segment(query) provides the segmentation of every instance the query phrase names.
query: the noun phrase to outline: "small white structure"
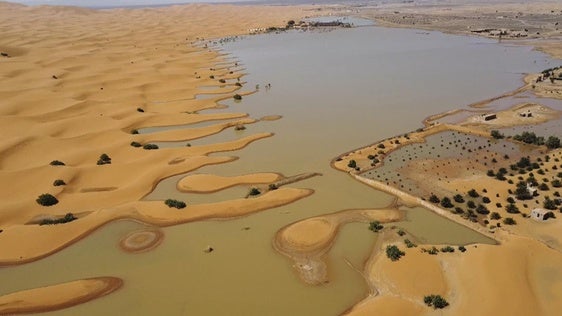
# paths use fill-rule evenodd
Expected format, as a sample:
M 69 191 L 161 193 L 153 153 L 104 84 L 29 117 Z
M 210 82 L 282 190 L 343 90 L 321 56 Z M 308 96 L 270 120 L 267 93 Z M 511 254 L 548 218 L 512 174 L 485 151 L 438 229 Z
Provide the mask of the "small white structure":
M 532 210 L 531 214 L 531 218 L 537 221 L 544 221 L 548 219 L 549 217 L 546 216 L 550 211 L 540 208 L 536 208 Z
M 535 195 L 537 191 L 537 187 L 536 189 L 532 184 L 528 183 L 527 184 L 527 189 L 528 193 L 532 196 L 536 196 Z

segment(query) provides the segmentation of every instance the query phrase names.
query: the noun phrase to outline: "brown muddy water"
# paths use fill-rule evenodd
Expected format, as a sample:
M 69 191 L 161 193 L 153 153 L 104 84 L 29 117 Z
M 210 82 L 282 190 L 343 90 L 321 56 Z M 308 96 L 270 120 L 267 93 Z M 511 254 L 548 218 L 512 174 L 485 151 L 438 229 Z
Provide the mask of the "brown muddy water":
M 345 261 L 360 269 L 368 257 L 377 236 L 367 229 L 367 224 L 349 223 L 341 231 L 329 256 L 330 282 L 322 287 L 307 286 L 300 281 L 287 260 L 272 249 L 272 238 L 280 228 L 292 222 L 316 215 L 354 208 L 379 208 L 391 203 L 392 197 L 360 184 L 344 173 L 330 169 L 330 159 L 346 151 L 421 127 L 421 122 L 427 115 L 453 109 L 515 89 L 521 84 L 521 73 L 540 71 L 550 67 L 550 60 L 542 54 L 525 47 L 504 46 L 488 39 L 446 35 L 436 32 L 421 34 L 414 30 L 379 28 L 374 26 L 318 33 L 287 33 L 248 37 L 221 47 L 245 67 L 248 91 L 260 84 L 259 91 L 237 103 L 226 101 L 227 109 L 202 112 L 247 112 L 254 118 L 277 114 L 284 116 L 281 120 L 249 124 L 245 131 L 235 131 L 231 128 L 212 136 L 190 142 L 192 146 L 209 142 L 221 142 L 261 132 L 273 132 L 276 136 L 253 143 L 243 150 L 225 154 L 239 156 L 238 160 L 228 164 L 205 167 L 193 172 L 232 175 L 260 172 L 279 172 L 289 176 L 307 172 L 318 172 L 324 174 L 290 186 L 313 188 L 316 194 L 292 204 L 234 220 L 211 220 L 164 228 L 165 238 L 159 247 L 147 253 L 127 254 L 118 249 L 119 239 L 144 225 L 128 221 L 110 223 L 87 238 L 44 260 L 20 266 L 1 269 L 2 286 L 0 294 L 69 280 L 107 275 L 123 278 L 126 283 L 121 290 L 106 297 L 52 314 L 61 315 L 99 315 L 103 314 L 160 315 L 338 315 L 367 295 L 367 287 L 361 275 Z M 490 241 L 479 234 L 422 209 L 407 210 L 407 220 L 398 224 L 426 243 L 464 244 Z M 210 194 L 185 194 L 176 191 L 175 186 L 181 175 L 162 181 L 146 200 L 177 198 L 192 204 L 211 202 L 244 197 L 249 188 L 241 186 Z M 167 146 L 185 146 L 186 142 L 166 144 Z M 203 252 L 208 245 L 216 250 L 211 253 Z M 155 132 L 161 128 L 152 128 L 140 132 Z M 199 125 L 220 123 L 213 120 Z

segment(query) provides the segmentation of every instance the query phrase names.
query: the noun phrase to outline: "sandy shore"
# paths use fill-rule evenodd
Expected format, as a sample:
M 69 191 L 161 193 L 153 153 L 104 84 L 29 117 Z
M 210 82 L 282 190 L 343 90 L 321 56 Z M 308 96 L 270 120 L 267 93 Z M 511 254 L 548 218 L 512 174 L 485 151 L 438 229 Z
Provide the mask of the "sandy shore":
M 26 290 L 0 296 L 0 314 L 4 315 L 27 314 L 54 311 L 87 302 L 92 300 L 109 294 L 117 290 L 122 287 L 123 283 L 121 279 L 110 277 L 101 277 L 67 282 L 34 289 Z

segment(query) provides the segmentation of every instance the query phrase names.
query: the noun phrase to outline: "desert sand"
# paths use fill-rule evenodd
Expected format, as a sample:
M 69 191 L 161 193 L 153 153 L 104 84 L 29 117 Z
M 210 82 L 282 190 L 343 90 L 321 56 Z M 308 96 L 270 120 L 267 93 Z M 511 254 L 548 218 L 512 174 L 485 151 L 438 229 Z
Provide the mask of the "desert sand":
M 533 46 L 554 56 L 561 56 L 560 31 L 553 22 L 559 18 L 560 4 L 521 5 L 435 6 L 392 5 L 381 8 L 350 9 L 344 5 L 324 8 L 211 5 L 192 5 L 145 9 L 94 10 L 68 7 L 28 7 L 1 2 L 0 7 L 1 56 L 0 117 L 3 138 L 0 142 L 0 182 L 5 189 L 0 193 L 0 265 L 20 264 L 43 258 L 86 236 L 110 221 L 126 218 L 157 226 L 173 225 L 197 220 L 236 217 L 290 203 L 314 193 L 312 189 L 278 188 L 253 197 L 202 205 L 188 205 L 183 209 L 170 208 L 161 201 L 141 201 L 164 178 L 196 170 L 205 165 L 231 162 L 237 157 L 208 154 L 234 151 L 273 135 L 266 133 L 249 135 L 239 140 L 220 144 L 147 150 L 141 147 L 159 141 L 184 141 L 208 136 L 229 128 L 257 122 L 244 113 L 202 114 L 198 111 L 221 107 L 217 102 L 254 91 L 243 86 L 244 69 L 235 60 L 221 53 L 218 38 L 234 36 L 271 26 L 281 26 L 305 16 L 352 11 L 390 26 L 410 27 L 492 37 L 491 31 L 474 33 L 482 28 L 509 29 L 509 40 Z M 479 112 L 462 124 L 440 123 L 447 115 L 430 116 L 423 129 L 341 155 L 333 166 L 376 188 L 397 195 L 405 205 L 421 205 L 496 239 L 500 245 L 469 245 L 466 253 L 443 253 L 433 256 L 411 247 L 400 261 L 391 263 L 381 250 L 388 244 L 400 242 L 392 231 L 383 232 L 364 270 L 371 289 L 371 295 L 351 309 L 350 314 L 371 314 L 375 311 L 390 314 L 416 315 L 432 313 L 423 303 L 423 295 L 441 294 L 452 304 L 442 312 L 451 315 L 468 314 L 553 315 L 561 309 L 561 265 L 559 221 L 545 225 L 521 220 L 521 225 L 489 231 L 487 227 L 467 221 L 437 206 L 382 183 L 369 182 L 358 173 L 381 166 L 385 156 L 408 143 L 423 142 L 425 137 L 451 130 L 487 137 L 491 128 L 538 123 L 557 118 L 559 114 L 534 103 L 519 106 L 542 114 L 525 121 L 515 115 L 521 108 L 499 113 L 495 123 L 481 122 Z M 351 221 L 396 221 L 401 213 L 393 210 L 353 210 L 311 218 L 282 228 L 273 242 L 277 250 L 294 260 L 301 277 L 310 284 L 322 284 L 330 275 L 322 259 L 336 239 L 339 226 Z M 102 296 L 122 285 L 118 278 L 100 278 L 72 282 L 5 295 L 0 304 L 7 314 L 58 309 Z M 193 192 L 210 192 L 236 185 L 279 183 L 283 185 L 318 174 L 307 174 L 281 179 L 273 172 L 265 174 L 242 175 L 232 178 L 213 175 L 186 178 L 179 184 Z M 518 93 L 524 90 L 547 96 L 560 95 L 558 86 L 545 81 L 537 85 L 535 74 Z M 442 183 L 430 179 L 423 184 L 463 190 L 485 177 Z M 137 134 L 144 128 L 194 124 L 209 121 L 209 126 Z M 59 219 L 70 211 L 78 219 L 57 225 L 37 225 L 44 219 Z M 37 204 L 35 199 L 46 192 L 58 198 L 58 204 L 49 207 Z M 158 236 L 132 236 L 133 244 L 148 242 L 148 248 L 158 244 Z M 112 163 L 96 163 L 105 153 Z M 347 167 L 353 158 L 359 169 Z M 375 164 L 367 155 L 379 155 Z M 261 119 L 273 120 L 281 117 L 270 115 Z M 55 180 L 63 180 L 65 185 L 54 186 Z M 521 19 L 530 30 L 522 30 Z M 490 99 L 473 106 L 485 106 Z M 65 165 L 49 165 L 56 160 Z M 528 33 L 517 39 L 517 32 Z

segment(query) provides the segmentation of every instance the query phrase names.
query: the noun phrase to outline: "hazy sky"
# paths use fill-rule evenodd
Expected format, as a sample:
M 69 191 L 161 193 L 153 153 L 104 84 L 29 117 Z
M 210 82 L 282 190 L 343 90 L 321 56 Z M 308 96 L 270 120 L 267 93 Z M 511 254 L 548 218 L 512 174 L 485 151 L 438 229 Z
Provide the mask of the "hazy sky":
M 28 5 L 37 5 L 42 4 L 61 5 L 84 6 L 92 7 L 97 6 L 122 6 L 135 5 L 158 4 L 181 3 L 208 2 L 240 2 L 245 0 L 116 0 L 49 0 L 8 0 L 6 1 L 20 3 Z

